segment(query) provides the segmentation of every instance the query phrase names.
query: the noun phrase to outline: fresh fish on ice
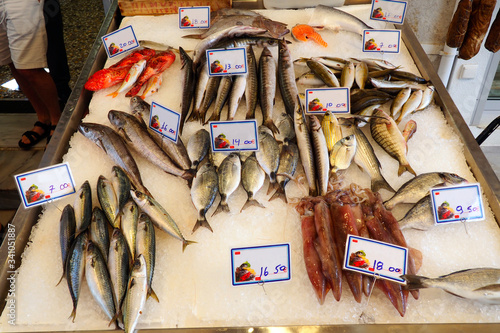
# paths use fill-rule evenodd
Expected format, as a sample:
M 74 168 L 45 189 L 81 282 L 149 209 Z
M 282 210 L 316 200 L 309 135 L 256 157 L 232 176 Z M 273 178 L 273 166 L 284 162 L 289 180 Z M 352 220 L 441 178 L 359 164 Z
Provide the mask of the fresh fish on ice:
M 227 201 L 230 195 L 236 190 L 240 183 L 241 177 L 241 162 L 239 156 L 233 152 L 226 157 L 219 166 L 217 170 L 218 176 L 218 182 L 219 192 L 221 196 L 221 200 L 216 210 L 213 215 L 215 215 L 222 211 L 226 212 L 230 211 Z
M 241 175 L 241 181 L 243 188 L 247 191 L 248 198 L 241 210 L 242 211 L 251 206 L 255 206 L 265 208 L 264 206 L 255 199 L 255 195 L 260 189 L 264 183 L 266 174 L 259 164 L 259 163 L 254 155 L 252 155 L 246 159 L 242 166 Z
M 212 228 L 206 219 L 206 213 L 211 207 L 218 193 L 218 175 L 215 166 L 210 163 L 205 163 L 199 169 L 193 181 L 191 189 L 191 199 L 198 213 L 197 221 L 193 228 L 193 233 L 201 226 L 208 228 L 209 230 L 213 232 Z
M 186 147 L 189 158 L 191 162 L 191 170 L 196 170 L 201 161 L 205 158 L 210 149 L 210 135 L 208 131 L 204 129 L 200 129 L 192 135 L 189 139 L 187 147 Z
M 76 193 L 76 195 L 73 206 L 74 210 L 76 225 L 76 235 L 86 230 L 90 224 L 92 215 L 92 197 L 90 184 L 89 184 L 88 180 L 82 184 L 80 188 Z
M 159 300 L 156 294 L 152 288 L 152 282 L 154 271 L 156 259 L 156 247 L 155 232 L 154 227 L 151 220 L 147 214 L 141 213 L 139 217 L 137 228 L 136 250 L 135 253 L 138 258 L 141 254 L 144 258 L 146 263 L 147 281 L 148 290 L 147 293 L 147 297 L 153 297 L 158 303 Z

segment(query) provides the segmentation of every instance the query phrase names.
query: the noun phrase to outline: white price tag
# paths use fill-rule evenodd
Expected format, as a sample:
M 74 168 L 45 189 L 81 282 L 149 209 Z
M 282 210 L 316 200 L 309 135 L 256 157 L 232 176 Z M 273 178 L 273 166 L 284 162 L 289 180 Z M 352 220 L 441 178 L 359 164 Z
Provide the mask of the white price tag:
M 72 194 L 76 192 L 74 182 L 68 162 L 47 167 L 35 170 L 30 172 L 17 175 L 14 176 L 16 181 L 17 186 L 25 207 L 27 208 L 39 205 Z
M 178 11 L 179 15 L 179 29 L 204 28 L 210 28 L 210 6 L 196 6 L 194 7 L 179 7 Z
M 206 51 L 206 56 L 208 64 L 209 72 L 209 76 L 226 75 L 234 75 L 243 74 L 247 73 L 247 63 L 246 48 L 233 48 L 231 49 L 211 49 Z
M 219 151 L 223 152 L 236 151 L 258 151 L 259 149 L 258 143 L 257 124 L 256 119 L 252 120 L 209 122 L 212 148 L 214 152 Z
M 350 113 L 350 88 L 340 87 L 342 88 L 322 88 L 306 89 L 306 102 L 307 108 L 306 113 L 311 114 L 323 114 L 327 111 L 330 111 L 334 113 Z
M 231 249 L 232 286 L 250 284 L 266 282 L 286 281 L 291 279 L 291 269 L 290 244 L 276 244 L 276 245 L 236 248 Z
M 477 221 L 485 219 L 484 207 L 482 201 L 480 185 L 477 183 L 475 184 L 471 184 L 455 186 L 435 188 L 431 189 L 431 197 L 433 210 L 435 221 L 437 224 L 466 221 Z
M 161 105 L 153 101 L 151 105 L 150 114 L 149 127 L 153 130 L 159 133 L 177 144 L 180 119 L 180 114 Z
M 383 0 L 373 0 L 372 3 L 371 14 L 370 19 L 375 20 L 389 22 L 398 24 L 402 24 L 404 21 L 407 5 L 407 1 Z
M 123 53 L 136 48 L 140 46 L 137 40 L 134 32 L 132 26 L 129 25 L 102 37 L 102 41 L 109 58 L 117 56 Z
M 376 52 L 395 53 L 399 53 L 400 45 L 400 30 L 363 30 L 363 52 Z
M 348 235 L 346 246 L 345 260 L 343 265 L 344 269 L 353 271 L 382 278 L 403 284 L 405 284 L 405 280 L 399 276 L 406 274 L 408 250 L 406 248 L 391 244 L 352 235 Z

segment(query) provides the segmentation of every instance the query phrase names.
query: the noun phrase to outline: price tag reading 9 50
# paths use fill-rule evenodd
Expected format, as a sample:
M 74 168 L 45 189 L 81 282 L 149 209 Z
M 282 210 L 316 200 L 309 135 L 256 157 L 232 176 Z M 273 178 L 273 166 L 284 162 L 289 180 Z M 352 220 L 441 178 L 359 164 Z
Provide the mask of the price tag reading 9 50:
M 477 221 L 485 219 L 484 208 L 482 201 L 480 184 L 473 184 L 436 188 L 431 189 L 431 197 L 433 210 L 436 223 L 438 224 L 454 222 L 471 221 Z
M 406 274 L 408 250 L 406 248 L 391 244 L 352 235 L 348 235 L 346 246 L 345 260 L 343 265 L 344 269 L 378 277 L 393 281 L 398 283 L 405 284 L 405 280 L 399 276 Z
M 363 47 L 363 52 L 376 52 L 395 53 L 399 53 L 400 45 L 400 36 L 401 34 L 399 30 L 363 30 L 363 39 L 362 43 Z
M 286 281 L 291 279 L 291 271 L 290 248 L 290 244 L 278 244 L 271 245 L 251 247 L 235 248 L 231 249 L 231 258 L 232 280 L 233 286 L 239 285 L 269 282 Z
M 139 44 L 137 40 L 134 32 L 132 26 L 129 25 L 102 37 L 103 44 L 109 58 L 111 58 L 133 49 L 139 47 Z
M 259 149 L 258 143 L 257 124 L 256 119 L 252 120 L 209 122 L 212 148 L 212 151 L 226 152 L 235 151 L 258 151 Z
M 206 56 L 208 64 L 209 72 L 209 76 L 228 75 L 234 75 L 243 74 L 247 73 L 246 50 L 245 48 L 234 48 L 232 49 L 212 49 L 206 51 Z
M 407 9 L 407 1 L 383 0 L 373 0 L 372 3 L 371 14 L 370 19 L 373 20 L 383 21 L 393 23 L 401 24 L 404 22 L 406 7 Z
M 68 163 L 63 163 L 25 173 L 14 176 L 16 183 L 25 207 L 28 208 L 46 203 L 46 202 L 58 199 L 76 192 L 73 178 Z
M 177 143 L 180 120 L 180 114 L 174 111 L 164 107 L 159 104 L 152 101 L 150 113 L 149 127 L 156 132 L 157 132 L 174 142 Z
M 342 88 L 324 88 L 306 89 L 306 102 L 307 108 L 306 113 L 311 114 L 323 114 L 327 111 L 330 111 L 334 113 L 350 113 L 350 95 L 349 88 L 340 87 Z
M 179 15 L 179 29 L 205 28 L 210 28 L 210 6 L 196 6 L 194 7 L 179 7 L 178 11 Z

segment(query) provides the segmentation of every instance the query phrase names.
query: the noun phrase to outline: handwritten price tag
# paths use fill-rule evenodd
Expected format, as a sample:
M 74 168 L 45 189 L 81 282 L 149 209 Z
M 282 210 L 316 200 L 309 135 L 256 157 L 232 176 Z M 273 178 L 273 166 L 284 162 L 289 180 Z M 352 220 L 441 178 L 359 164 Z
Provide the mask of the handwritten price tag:
M 246 50 L 245 48 L 234 48 L 232 49 L 212 49 L 206 51 L 206 56 L 208 64 L 209 72 L 209 76 L 226 75 L 232 75 L 243 74 L 247 73 Z
M 28 208 L 46 203 L 51 200 L 55 200 L 68 195 L 72 194 L 76 192 L 74 182 L 68 162 L 47 167 L 35 170 L 30 172 L 17 175 L 14 176 L 16 181 L 17 186 L 25 207 Z
M 291 269 L 290 248 L 290 244 L 279 244 L 275 245 L 259 246 L 253 247 L 235 248 L 231 249 L 231 258 L 232 280 L 233 286 L 247 284 L 252 284 L 266 282 L 286 281 L 291 279 Z
M 400 45 L 400 36 L 401 34 L 399 30 L 363 30 L 363 52 L 376 52 L 395 53 L 399 53 Z
M 391 244 L 352 235 L 348 235 L 346 246 L 346 250 L 344 264 L 344 269 L 350 270 L 369 275 L 375 275 L 382 278 L 403 284 L 405 284 L 405 280 L 399 276 L 406 274 L 408 250 L 406 248 Z
M 179 29 L 205 28 L 210 28 L 210 6 L 197 6 L 195 7 L 179 7 Z
M 219 151 L 223 152 L 236 151 L 259 151 L 257 131 L 257 123 L 255 119 L 252 120 L 233 121 L 213 122 L 209 122 L 212 147 L 212 151 L 216 152 Z
M 407 1 L 383 0 L 373 0 L 372 3 L 371 14 L 370 19 L 375 20 L 401 24 L 404 22 L 405 14 L 407 6 Z
M 350 92 L 349 88 L 340 87 L 342 88 L 324 88 L 306 89 L 306 102 L 307 108 L 306 113 L 311 114 L 323 114 L 327 111 L 330 111 L 334 113 L 350 113 Z
M 177 144 L 180 119 L 180 114 L 174 111 L 162 106 L 156 102 L 152 102 L 150 114 L 149 127 L 153 130 L 161 134 L 169 139 Z
M 484 207 L 482 201 L 480 185 L 477 183 L 473 184 L 436 188 L 431 189 L 431 197 L 433 210 L 436 223 L 438 224 L 454 222 L 460 222 L 464 220 L 469 221 L 477 221 L 485 219 Z
M 132 26 L 129 25 L 102 37 L 102 41 L 109 58 L 117 56 L 123 53 L 136 48 L 140 46 L 137 40 L 134 32 Z

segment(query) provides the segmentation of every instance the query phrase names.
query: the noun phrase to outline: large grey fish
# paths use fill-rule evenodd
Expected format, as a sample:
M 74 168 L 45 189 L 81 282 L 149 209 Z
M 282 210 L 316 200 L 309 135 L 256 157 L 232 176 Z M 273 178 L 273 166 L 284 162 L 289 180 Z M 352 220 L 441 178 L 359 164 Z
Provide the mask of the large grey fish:
M 104 259 L 99 248 L 94 245 L 92 241 L 89 241 L 86 248 L 86 254 L 85 277 L 91 293 L 94 299 L 110 320 L 110 324 L 113 323 L 116 312 L 113 289 L 109 273 Z
M 139 318 L 143 311 L 145 306 L 148 291 L 147 268 L 144 256 L 140 255 L 135 261 L 133 266 L 128 284 L 126 296 L 123 305 L 122 314 L 123 312 L 124 329 L 126 333 L 133 333 L 138 322 Z
M 196 73 L 196 87 L 194 92 L 193 101 L 193 106 L 192 111 L 190 115 L 186 121 L 195 121 L 200 119 L 200 114 L 199 112 L 203 98 L 207 85 L 209 79 L 208 66 L 207 62 L 205 62 Z
M 277 141 L 282 142 L 288 142 L 292 141 L 295 137 L 295 134 L 293 120 L 288 113 L 284 112 L 282 112 L 278 117 L 276 121 L 276 124 L 279 130 L 279 134 L 275 137 Z
M 247 71 L 245 91 L 246 109 L 246 119 L 250 119 L 254 118 L 256 108 L 258 100 L 258 67 L 256 58 L 253 49 L 252 45 L 247 46 Z
M 130 181 L 128 177 L 124 171 L 118 166 L 113 166 L 112 171 L 111 182 L 112 182 L 115 193 L 118 200 L 118 206 L 120 210 L 130 197 L 130 192 L 131 186 Z
M 196 132 L 190 137 L 186 148 L 189 158 L 191 162 L 191 170 L 196 170 L 201 161 L 203 160 L 209 151 L 210 147 L 210 135 L 208 131 L 204 129 L 201 129 Z
M 155 232 L 154 227 L 151 220 L 147 214 L 141 213 L 138 223 L 137 230 L 136 255 L 137 257 L 141 255 L 144 257 L 146 263 L 147 273 L 148 288 L 147 297 L 153 297 L 158 303 L 159 300 L 156 294 L 152 288 L 152 283 L 155 265 L 156 257 L 156 249 Z
M 59 284 L 65 276 L 66 260 L 70 249 L 75 237 L 76 226 L 74 210 L 72 204 L 67 204 L 64 208 L 60 218 L 60 228 L 59 226 L 60 233 L 59 237 L 60 241 L 61 256 L 62 260 L 63 272 L 61 278 L 58 283 Z
M 106 263 L 108 259 L 109 241 L 109 234 L 107 218 L 101 208 L 95 206 L 92 212 L 92 216 L 91 221 L 89 228 L 90 239 L 94 244 L 100 251 Z
M 108 269 L 113 287 L 114 296 L 116 309 L 121 309 L 122 304 L 125 297 L 129 275 L 130 256 L 129 253 L 128 246 L 122 232 L 119 228 L 115 228 L 112 233 L 108 255 Z
M 276 173 L 278 169 L 279 165 L 280 151 L 279 145 L 273 136 L 271 131 L 267 126 L 261 125 L 258 129 L 258 135 L 259 149 L 256 153 L 255 156 L 259 164 L 265 172 L 269 177 L 270 181 L 270 189 L 276 185 Z
M 191 199 L 198 213 L 197 221 L 193 228 L 193 233 L 201 226 L 208 228 L 212 233 L 213 231 L 206 218 L 206 213 L 212 205 L 218 193 L 218 175 L 214 165 L 210 163 L 205 163 L 198 171 L 191 187 Z
M 426 195 L 415 204 L 405 215 L 402 219 L 398 221 L 401 230 L 406 229 L 427 230 L 431 228 L 434 224 L 434 217 L 432 209 L 432 204 L 430 195 Z
M 164 208 L 153 198 L 144 193 L 137 191 L 131 190 L 131 195 L 138 207 L 150 217 L 152 221 L 155 226 L 171 235 L 173 237 L 181 241 L 183 245 L 183 252 L 189 244 L 196 242 L 190 241 L 185 239 L 177 224 Z
M 109 180 L 104 176 L 100 175 L 98 179 L 97 186 L 97 194 L 100 205 L 103 211 L 106 216 L 109 223 L 115 228 L 120 228 L 120 219 L 119 215 L 120 209 L 119 200 L 116 194 L 114 187 L 113 182 Z
M 245 15 L 246 16 L 262 16 L 262 15 L 252 10 L 247 9 L 233 8 L 222 8 L 217 10 L 210 13 L 210 20 L 212 24 L 214 24 L 220 20 L 225 20 L 233 16 Z
M 277 68 L 278 72 L 278 83 L 283 101 L 287 112 L 291 116 L 293 116 L 295 110 L 296 104 L 300 102 L 297 100 L 298 90 L 296 85 L 295 76 L 295 70 L 291 54 L 289 49 L 285 40 L 280 40 L 278 45 L 279 51 L 278 64 Z
M 286 203 L 288 203 L 286 195 L 285 188 L 289 181 L 294 177 L 295 173 L 299 160 L 299 152 L 298 148 L 296 144 L 292 142 L 285 143 L 281 146 L 280 158 L 280 162 L 278 170 L 276 179 L 279 186 L 277 190 L 269 200 L 270 201 L 278 198 L 282 198 Z
M 309 195 L 314 196 L 317 194 L 316 180 L 315 163 L 314 152 L 310 135 L 307 126 L 303 110 L 299 101 L 296 104 L 296 108 L 294 114 L 294 126 L 296 135 L 297 143 L 300 155 L 300 159 L 306 176 L 309 187 Z
M 339 170 L 343 170 L 347 169 L 350 165 L 355 156 L 357 147 L 357 143 L 356 136 L 353 134 L 345 137 L 340 140 L 335 144 L 330 153 L 330 158 L 331 172 L 335 173 Z
M 322 26 L 329 29 L 336 30 L 343 30 L 353 32 L 362 35 L 364 29 L 372 29 L 372 28 L 356 17 L 348 13 L 338 9 L 331 7 L 323 5 L 318 5 L 314 10 L 309 23 L 308 24 L 312 26 Z
M 81 232 L 75 239 L 68 253 L 65 270 L 66 272 L 66 278 L 73 304 L 73 309 L 69 318 L 72 318 L 72 322 L 74 322 L 80 293 L 81 285 L 82 284 L 85 266 L 85 251 L 88 240 L 88 232 Z
M 227 201 L 229 197 L 237 188 L 240 183 L 241 177 L 241 162 L 239 156 L 233 152 L 226 157 L 218 168 L 217 170 L 218 176 L 218 180 L 219 192 L 221 196 L 221 200 L 216 210 L 213 215 L 215 215 L 222 211 L 226 212 L 230 211 Z
M 119 166 L 123 169 L 131 181 L 135 188 L 139 189 L 143 192 L 148 193 L 150 192 L 144 187 L 138 167 L 134 159 L 123 140 L 114 130 L 107 126 L 94 123 L 81 123 L 78 129 L 84 136 L 94 142 L 99 147 L 104 150 L 109 157 Z
M 134 200 L 130 199 L 124 206 L 120 212 L 121 216 L 121 229 L 126 240 L 128 245 L 132 260 L 136 258 L 135 250 L 136 248 L 136 243 L 137 227 L 139 216 L 139 210 Z
M 179 47 L 180 58 L 182 65 L 181 69 L 182 73 L 182 96 L 180 110 L 181 108 L 181 117 L 179 127 L 179 133 L 182 133 L 185 121 L 191 105 L 194 93 L 196 79 L 192 59 L 185 51 L 182 47 Z
M 73 206 L 74 210 L 76 225 L 76 234 L 85 231 L 90 224 L 91 220 L 92 212 L 92 199 L 91 188 L 89 182 L 85 181 L 80 188 L 76 193 L 76 195 Z
M 114 110 L 108 112 L 108 118 L 111 123 L 122 136 L 125 142 L 135 149 L 134 150 L 153 164 L 157 166 L 164 171 L 173 175 L 179 176 L 189 181 L 192 177 L 192 174 L 176 166 L 169 156 L 159 147 L 153 139 L 144 125 L 138 121 L 136 117 L 125 112 Z
M 247 191 L 248 198 L 246 202 L 242 208 L 240 212 L 251 206 L 257 206 L 262 208 L 266 208 L 255 199 L 255 195 L 260 189 L 264 183 L 266 174 L 259 164 L 259 163 L 254 155 L 252 155 L 246 159 L 242 166 L 241 175 L 241 181 L 243 188 Z
M 314 152 L 316 171 L 316 176 L 318 184 L 318 194 L 322 196 L 326 195 L 328 187 L 328 183 L 330 170 L 329 155 L 326 140 L 319 121 L 317 117 L 313 115 L 309 116 L 311 127 L 311 137 L 312 145 Z
M 332 87 L 340 87 L 340 83 L 332 70 L 322 63 L 315 58 L 307 59 L 307 65 L 315 75 L 319 77 L 327 86 Z
M 203 123 L 206 124 L 210 121 L 220 121 L 220 114 L 228 99 L 232 89 L 233 83 L 233 76 L 223 76 L 220 81 L 218 89 L 213 112 L 210 118 Z
M 266 46 L 262 52 L 259 61 L 259 73 L 258 77 L 259 81 L 259 90 L 260 102 L 263 118 L 263 124 L 269 128 L 275 133 L 280 133 L 273 121 L 273 112 L 275 100 L 276 88 L 276 64 L 271 52 Z
M 385 207 L 390 210 L 400 203 L 415 203 L 429 193 L 431 188 L 437 186 L 459 184 L 467 181 L 463 178 L 453 173 L 441 172 L 430 172 L 421 174 L 411 179 L 402 185 L 398 190 L 391 198 L 384 202 Z
M 429 278 L 421 276 L 411 275 L 405 275 L 401 276 L 407 281 L 406 289 L 439 288 L 453 295 L 486 304 L 495 305 L 500 304 L 500 269 L 496 268 L 475 268 L 455 272 L 435 278 Z
M 238 107 L 243 96 L 245 92 L 247 81 L 247 74 L 238 75 L 234 76 L 234 78 L 232 86 L 228 100 L 228 113 L 227 120 L 233 120 L 236 114 Z

